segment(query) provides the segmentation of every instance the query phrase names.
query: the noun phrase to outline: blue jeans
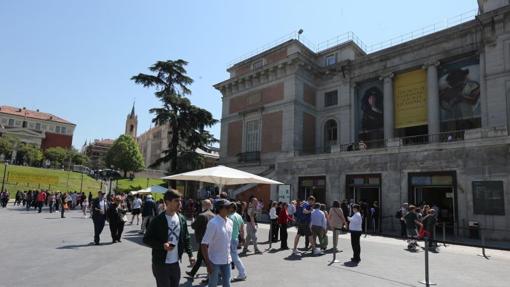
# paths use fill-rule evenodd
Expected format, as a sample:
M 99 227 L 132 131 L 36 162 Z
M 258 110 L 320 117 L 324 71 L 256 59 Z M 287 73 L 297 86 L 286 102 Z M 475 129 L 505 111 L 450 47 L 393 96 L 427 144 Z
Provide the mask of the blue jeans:
M 222 286 L 225 287 L 230 287 L 231 273 L 231 265 L 229 264 L 212 264 L 213 266 L 212 274 L 210 274 L 209 280 L 208 287 L 215 287 L 217 286 L 220 272 L 221 272 L 222 280 Z
M 235 239 L 232 239 L 231 242 L 231 252 L 230 250 L 232 261 L 234 264 L 239 273 L 239 277 L 246 277 L 245 267 L 239 257 L 237 248 L 239 243 L 239 240 Z

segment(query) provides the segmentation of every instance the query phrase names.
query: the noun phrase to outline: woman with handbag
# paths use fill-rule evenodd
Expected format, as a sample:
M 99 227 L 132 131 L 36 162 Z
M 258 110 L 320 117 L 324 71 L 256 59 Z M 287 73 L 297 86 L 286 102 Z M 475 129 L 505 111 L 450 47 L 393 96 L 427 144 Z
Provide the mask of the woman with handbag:
M 111 230 L 112 243 L 121 242 L 121 237 L 124 227 L 125 222 L 127 222 L 127 215 L 126 217 L 127 210 L 123 207 L 122 203 L 122 199 L 120 196 L 116 196 L 113 200 L 109 207 L 107 211 L 107 218 L 109 222 L 110 232 Z
M 341 233 L 344 229 L 345 231 L 346 220 L 341 207 L 339 201 L 334 201 L 328 215 L 328 219 L 330 227 L 333 231 L 333 250 L 338 253 L 338 242 L 340 231 Z

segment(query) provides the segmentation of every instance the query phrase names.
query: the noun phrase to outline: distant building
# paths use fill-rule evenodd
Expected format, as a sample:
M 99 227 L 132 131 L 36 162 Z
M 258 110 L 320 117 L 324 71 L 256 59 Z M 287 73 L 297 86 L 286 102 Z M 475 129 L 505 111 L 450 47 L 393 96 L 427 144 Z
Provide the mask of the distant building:
M 72 147 L 73 135 L 76 125 L 62 118 L 49 113 L 41 112 L 38 110 L 29 110 L 24 107 L 20 108 L 9 106 L 0 106 L 0 136 L 6 135 L 10 135 L 17 138 L 23 143 L 33 144 L 43 149 L 54 147 L 60 147 L 68 149 Z
M 139 145 L 144 159 L 145 166 L 149 169 L 168 170 L 170 163 L 159 164 L 159 166 L 150 168 L 150 166 L 160 158 L 164 156 L 164 152 L 168 147 L 168 142 L 169 142 L 171 133 L 169 123 L 162 125 L 156 125 L 143 133 L 136 139 Z M 198 153 L 205 157 L 205 167 L 214 166 L 219 157 L 219 150 L 211 147 L 209 152 L 201 150 L 197 150 Z M 127 132 L 133 130 L 134 130 L 136 135 L 137 125 L 137 117 L 134 111 L 134 106 L 128 117 L 126 123 L 126 134 L 133 134 Z M 130 125 L 134 124 L 134 126 Z
M 104 160 L 106 154 L 113 144 L 115 140 L 109 139 L 96 139 L 85 147 L 84 150 L 85 155 L 89 158 L 89 167 L 93 169 L 101 169 L 106 168 Z

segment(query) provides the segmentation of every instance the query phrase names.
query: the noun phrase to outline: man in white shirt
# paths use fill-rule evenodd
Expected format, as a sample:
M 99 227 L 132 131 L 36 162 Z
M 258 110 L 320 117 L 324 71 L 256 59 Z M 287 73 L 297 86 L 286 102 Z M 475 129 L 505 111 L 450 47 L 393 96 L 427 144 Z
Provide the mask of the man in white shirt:
M 206 262 L 209 276 L 209 282 L 208 286 L 217 286 L 220 272 L 222 275 L 222 287 L 230 287 L 231 275 L 231 268 L 230 263 L 232 262 L 230 250 L 233 228 L 233 221 L 227 217 L 229 214 L 229 209 L 231 204 L 228 200 L 222 199 L 218 199 L 215 203 L 215 210 L 217 215 L 208 222 L 206 231 L 201 243 L 202 253 Z
M 359 263 L 361 261 L 360 256 L 360 250 L 361 252 L 360 243 L 360 239 L 362 232 L 362 217 L 359 211 L 360 207 L 357 203 L 352 206 L 353 217 L 348 217 L 349 223 L 349 228 L 351 235 L 351 244 L 353 251 L 353 258 L 350 260 L 355 263 Z

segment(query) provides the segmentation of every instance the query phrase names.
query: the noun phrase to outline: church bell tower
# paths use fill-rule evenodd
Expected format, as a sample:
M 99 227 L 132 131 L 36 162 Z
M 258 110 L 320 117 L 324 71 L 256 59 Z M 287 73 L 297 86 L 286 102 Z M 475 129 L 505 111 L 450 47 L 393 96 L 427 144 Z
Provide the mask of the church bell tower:
M 136 139 L 137 133 L 137 126 L 138 122 L 137 120 L 137 116 L 135 113 L 135 106 L 134 103 L 131 111 L 128 115 L 126 120 L 125 131 L 125 135 L 129 135 Z

